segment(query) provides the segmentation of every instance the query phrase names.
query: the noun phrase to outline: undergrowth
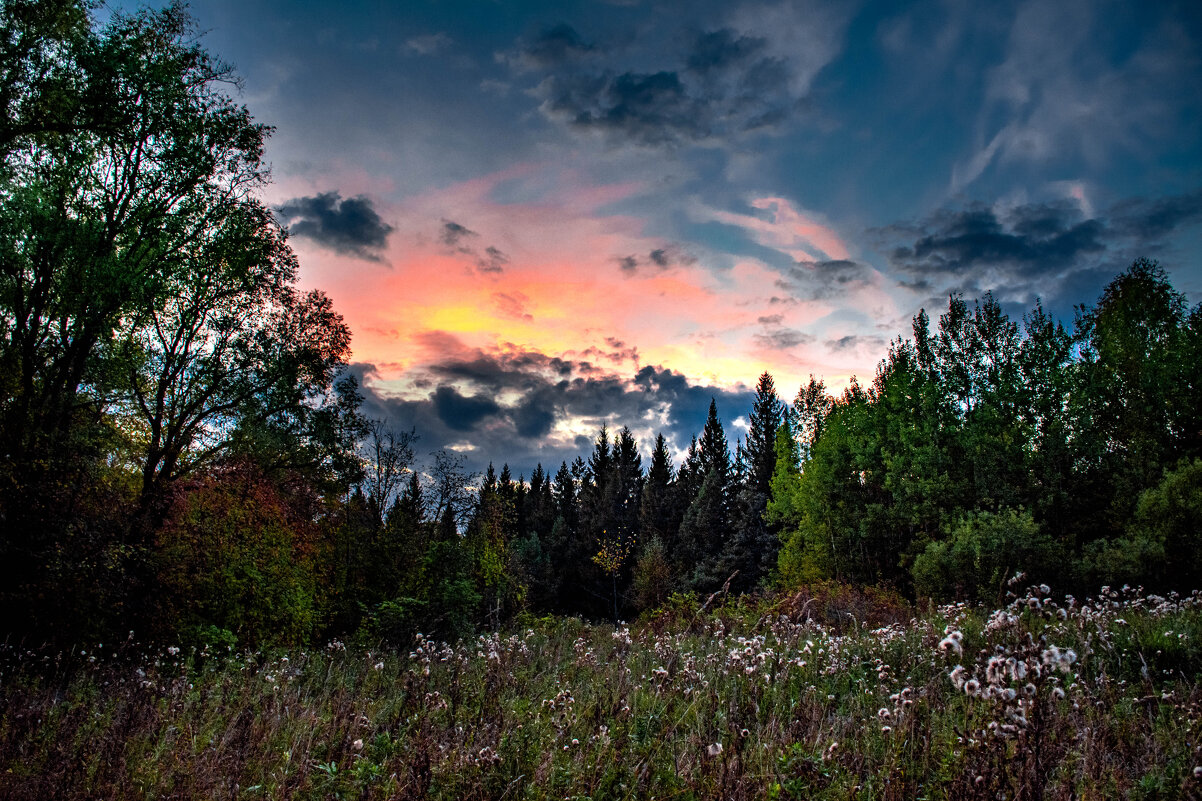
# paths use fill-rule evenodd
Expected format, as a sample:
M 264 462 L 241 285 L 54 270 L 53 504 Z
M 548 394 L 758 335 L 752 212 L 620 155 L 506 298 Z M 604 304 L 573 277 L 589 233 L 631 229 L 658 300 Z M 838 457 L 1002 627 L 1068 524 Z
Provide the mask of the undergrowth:
M 539 619 L 518 630 L 449 645 L 420 637 L 405 651 L 348 648 L 337 641 L 320 650 L 268 653 L 219 648 L 145 650 L 133 639 L 63 653 L 5 647 L 0 660 L 0 795 L 10 799 L 178 798 L 252 799 L 835 798 L 1021 799 L 1202 798 L 1202 595 L 1159 597 L 1124 588 L 1079 602 L 1034 586 L 1000 610 L 951 604 L 914 615 L 894 598 L 826 590 L 702 607 L 683 598 L 633 626 L 589 625 L 575 619 Z

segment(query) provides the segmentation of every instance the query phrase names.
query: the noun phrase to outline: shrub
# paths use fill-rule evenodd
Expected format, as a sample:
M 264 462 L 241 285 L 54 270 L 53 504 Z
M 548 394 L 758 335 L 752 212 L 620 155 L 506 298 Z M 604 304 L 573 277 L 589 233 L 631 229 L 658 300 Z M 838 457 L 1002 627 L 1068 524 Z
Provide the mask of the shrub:
M 1006 579 L 1022 570 L 1035 579 L 1054 571 L 1059 561 L 1060 550 L 1054 540 L 1042 531 L 1028 511 L 1009 509 L 997 513 L 975 512 L 965 517 L 952 530 L 948 539 L 931 543 L 917 556 L 911 570 L 916 593 L 922 596 L 943 600 L 957 597 L 992 602 L 999 601 Z

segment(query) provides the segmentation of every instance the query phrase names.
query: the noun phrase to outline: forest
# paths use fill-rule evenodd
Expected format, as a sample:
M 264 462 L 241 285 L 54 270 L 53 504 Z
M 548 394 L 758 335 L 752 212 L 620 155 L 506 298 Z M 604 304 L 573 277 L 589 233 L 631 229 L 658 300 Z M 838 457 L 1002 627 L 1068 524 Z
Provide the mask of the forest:
M 1036 304 L 1015 321 L 988 292 L 975 300 L 953 294 L 934 320 L 923 311 L 891 344 L 871 381 L 833 394 L 815 377 L 784 403 L 769 373 L 759 376 L 753 409 L 717 409 L 716 404 L 679 465 L 663 437 L 640 444 L 628 428 L 600 428 L 590 453 L 515 478 L 498 453 L 484 476 L 472 476 L 453 450 L 419 456 L 420 434 L 363 417 L 359 390 L 347 370 L 352 333 L 325 293 L 298 289 L 299 264 L 262 192 L 270 179 L 263 148 L 271 131 L 232 98 L 237 75 L 202 46 L 182 6 L 123 15 L 96 26 L 85 3 L 12 0 L 3 4 L 0 54 L 0 451 L 0 616 L 11 638 L 76 642 L 135 631 L 154 640 L 198 645 L 306 645 L 336 638 L 405 644 L 420 635 L 451 641 L 552 614 L 615 622 L 712 596 L 850 584 L 907 600 L 1005 602 L 1015 572 L 1079 593 L 1107 584 L 1187 591 L 1202 584 L 1202 305 L 1191 306 L 1156 261 L 1137 259 L 1066 324 Z M 747 435 L 732 446 L 721 421 L 744 413 Z

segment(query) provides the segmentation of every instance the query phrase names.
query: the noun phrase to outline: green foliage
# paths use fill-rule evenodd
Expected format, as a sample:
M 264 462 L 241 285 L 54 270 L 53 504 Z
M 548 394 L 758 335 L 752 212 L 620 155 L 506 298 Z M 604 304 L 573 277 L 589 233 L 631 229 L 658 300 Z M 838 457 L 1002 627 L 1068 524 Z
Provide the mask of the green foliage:
M 1062 564 L 1063 555 L 1053 538 L 1043 532 L 1030 513 L 1023 510 L 1008 509 L 997 513 L 980 512 L 969 515 L 953 527 L 947 540 L 931 542 L 915 559 L 912 569 L 915 591 L 921 596 L 941 600 L 966 597 L 988 603 L 998 603 L 1002 598 L 1007 580 L 1017 573 L 1026 573 L 1029 578 L 1037 581 L 1055 576 L 1057 564 Z
M 79 605 L 119 607 L 126 623 L 141 623 L 162 605 L 153 595 L 155 569 L 179 577 L 192 568 L 165 569 L 154 542 L 177 496 L 173 484 L 251 460 L 285 480 L 299 473 L 324 490 L 343 491 L 354 467 L 347 455 L 360 431 L 354 385 L 334 380 L 349 354 L 349 330 L 322 292 L 295 289 L 297 263 L 274 216 L 258 196 L 269 178 L 262 148 L 269 131 L 228 95 L 236 76 L 201 46 L 184 5 L 109 15 L 107 24 L 93 24 L 90 4 L 60 0 L 36 4 L 18 0 L 0 5 L 0 68 L 5 78 L 0 100 L 7 113 L 0 129 L 0 447 L 2 451 L 0 507 L 0 586 L 37 586 L 40 593 L 64 594 L 102 553 L 112 580 Z M 312 583 L 270 559 L 242 558 L 218 582 L 245 584 L 277 575 L 283 583 L 255 590 L 281 603 L 282 639 L 294 641 L 312 628 L 311 619 Z M 258 520 L 246 536 L 279 553 L 309 547 L 288 522 Z M 83 503 L 114 484 L 137 488 L 137 502 L 115 526 L 108 512 Z M 4 618 L 36 625 L 47 613 L 33 593 L 2 593 Z M 258 632 L 274 615 L 260 606 L 236 625 Z
M 925 311 L 914 318 L 913 340 L 895 342 L 867 392 L 855 384 L 839 399 L 827 398 L 814 380 L 797 395 L 804 456 L 799 474 L 783 463 L 768 510 L 782 526 L 778 576 L 788 587 L 827 576 L 869 583 L 883 581 L 942 598 L 956 596 L 993 600 L 1009 568 L 1021 566 L 1032 574 L 1067 575 L 1081 591 L 1100 581 L 1137 581 L 1184 588 L 1198 583 L 1196 481 L 1184 475 L 1161 479 L 1164 470 L 1199 455 L 1197 328 L 1202 312 L 1191 311 L 1157 264 L 1139 259 L 1107 287 L 1095 309 L 1082 308 L 1072 337 L 1036 303 L 1019 328 L 989 294 L 973 305 L 953 295 L 934 332 Z
M 663 543 L 658 537 L 652 537 L 643 547 L 638 557 L 634 572 L 633 589 L 637 608 L 641 610 L 653 609 L 663 604 L 675 586 L 674 576 L 668 555 Z
M 1127 583 L 1181 589 L 1196 587 L 1202 580 L 1202 459 L 1182 462 L 1175 469 L 1166 471 L 1160 482 L 1142 493 L 1124 536 L 1093 541 L 1084 546 L 1080 571 L 1093 582 L 1118 585 Z
M 251 468 L 241 467 L 215 475 L 182 490 L 158 536 L 155 558 L 161 595 L 158 600 L 164 621 L 174 621 L 185 632 L 213 627 L 235 633 L 240 642 L 291 645 L 307 642 L 315 629 L 318 585 L 315 533 L 294 511 L 305 499 L 288 496 Z

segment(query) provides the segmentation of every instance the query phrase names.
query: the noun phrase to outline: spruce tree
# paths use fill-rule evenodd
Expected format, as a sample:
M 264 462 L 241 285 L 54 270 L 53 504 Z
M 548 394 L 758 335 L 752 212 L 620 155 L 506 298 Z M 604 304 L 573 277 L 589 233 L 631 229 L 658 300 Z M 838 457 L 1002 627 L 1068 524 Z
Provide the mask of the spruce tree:
M 749 487 L 766 497 L 770 495 L 770 485 L 776 462 L 775 445 L 776 434 L 782 423 L 784 407 L 777 395 L 773 379 L 769 372 L 764 372 L 759 378 L 752 410 L 749 416 L 749 425 L 744 452 L 748 470 Z

